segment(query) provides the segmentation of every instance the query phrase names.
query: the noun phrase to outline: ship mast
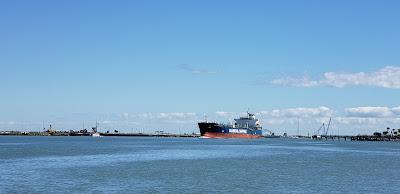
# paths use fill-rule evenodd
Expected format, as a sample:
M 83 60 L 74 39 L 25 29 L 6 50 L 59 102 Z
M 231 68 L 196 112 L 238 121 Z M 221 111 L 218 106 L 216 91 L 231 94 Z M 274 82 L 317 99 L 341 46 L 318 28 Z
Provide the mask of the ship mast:
M 301 136 L 299 134 L 299 120 L 298 118 L 297 127 L 297 136 Z

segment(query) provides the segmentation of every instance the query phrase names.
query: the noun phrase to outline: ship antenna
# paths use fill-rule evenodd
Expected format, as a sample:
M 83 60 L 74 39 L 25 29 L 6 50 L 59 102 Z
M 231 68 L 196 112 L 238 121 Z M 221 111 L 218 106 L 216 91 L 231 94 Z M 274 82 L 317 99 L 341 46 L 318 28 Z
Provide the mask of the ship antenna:
M 208 115 L 204 114 L 205 121 L 207 124 L 207 116 Z

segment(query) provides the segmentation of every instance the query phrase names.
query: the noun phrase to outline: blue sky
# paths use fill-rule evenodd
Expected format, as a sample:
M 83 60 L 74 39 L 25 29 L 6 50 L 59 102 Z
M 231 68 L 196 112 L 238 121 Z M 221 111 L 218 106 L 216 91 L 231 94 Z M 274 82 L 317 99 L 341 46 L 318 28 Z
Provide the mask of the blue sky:
M 175 132 L 179 130 L 196 131 L 196 122 L 206 114 L 212 119 L 225 122 L 245 112 L 248 108 L 262 117 L 263 125 L 280 133 L 284 132 L 295 133 L 296 120 L 301 119 L 303 133 L 314 130 L 331 116 L 338 129 L 348 133 L 366 133 L 389 126 L 400 128 L 399 110 L 400 66 L 400 24 L 399 1 L 393 1 L 171 1 L 6 1 L 0 1 L 0 129 L 40 129 L 43 121 L 51 123 L 61 129 L 80 128 L 84 119 L 88 126 L 99 120 L 104 128 L 120 128 L 126 130 L 145 128 L 150 131 L 161 128 Z

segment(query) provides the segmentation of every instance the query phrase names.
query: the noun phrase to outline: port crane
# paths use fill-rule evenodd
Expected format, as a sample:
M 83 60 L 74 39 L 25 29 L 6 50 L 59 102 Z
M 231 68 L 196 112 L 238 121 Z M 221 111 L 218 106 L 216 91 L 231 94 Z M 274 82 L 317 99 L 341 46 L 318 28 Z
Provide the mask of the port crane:
M 328 133 L 331 123 L 331 118 L 330 116 L 329 122 L 327 128 L 325 132 L 325 135 L 328 135 Z
M 318 136 L 322 135 L 326 135 L 324 136 L 328 135 L 329 129 L 331 124 L 331 120 L 332 120 L 330 116 L 330 118 L 327 126 L 325 126 L 325 123 L 322 124 L 320 128 L 316 131 L 316 135 Z

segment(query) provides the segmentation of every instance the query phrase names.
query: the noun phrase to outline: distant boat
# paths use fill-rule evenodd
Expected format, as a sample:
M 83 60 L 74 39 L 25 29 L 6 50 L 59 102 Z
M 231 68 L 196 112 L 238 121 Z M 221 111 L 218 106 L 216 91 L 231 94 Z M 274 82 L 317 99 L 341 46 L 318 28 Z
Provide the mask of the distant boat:
M 98 125 L 96 121 L 96 126 L 94 127 L 92 127 L 92 131 L 91 136 L 94 137 L 101 137 L 100 133 L 97 131 Z
M 276 135 L 266 135 L 262 137 L 266 138 L 280 138 L 280 136 Z

